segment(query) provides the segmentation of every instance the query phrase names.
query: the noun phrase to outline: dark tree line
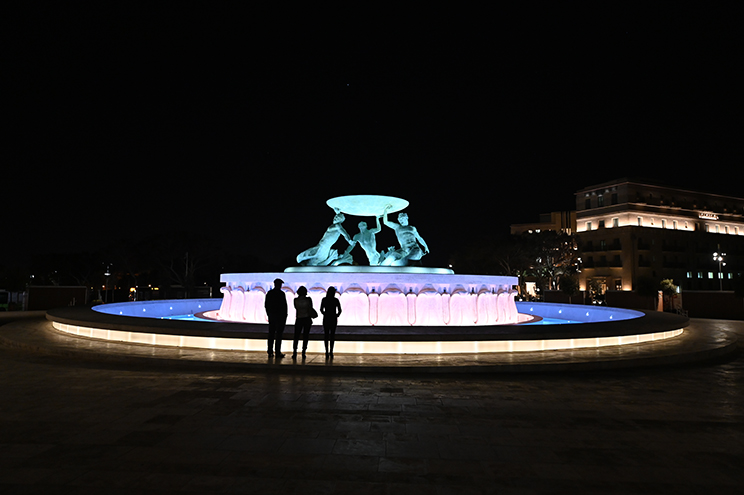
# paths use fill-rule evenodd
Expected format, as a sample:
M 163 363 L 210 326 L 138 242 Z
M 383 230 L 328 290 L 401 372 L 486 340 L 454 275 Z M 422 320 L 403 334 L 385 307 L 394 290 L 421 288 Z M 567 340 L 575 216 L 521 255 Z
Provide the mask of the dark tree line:
M 581 261 L 579 257 L 578 243 L 575 235 L 553 231 L 542 231 L 499 238 L 483 238 L 465 246 L 452 256 L 451 263 L 457 273 L 475 273 L 495 275 L 518 276 L 522 285 L 527 277 L 534 278 L 537 285 L 543 290 L 550 289 L 555 290 L 563 287 L 569 292 L 571 287 L 577 287 L 575 275 L 579 270 Z
M 207 235 L 191 231 L 137 239 L 121 240 L 94 252 L 55 253 L 37 254 L 26 260 L 3 260 L 0 264 L 0 289 L 16 292 L 23 291 L 29 285 L 68 286 L 83 286 L 91 288 L 96 292 L 105 287 L 125 289 L 132 287 L 179 287 L 186 296 L 190 297 L 198 286 L 207 285 L 216 288 L 220 285 L 219 279 L 221 272 L 274 271 L 278 268 L 242 251 L 239 246 L 229 246 Z

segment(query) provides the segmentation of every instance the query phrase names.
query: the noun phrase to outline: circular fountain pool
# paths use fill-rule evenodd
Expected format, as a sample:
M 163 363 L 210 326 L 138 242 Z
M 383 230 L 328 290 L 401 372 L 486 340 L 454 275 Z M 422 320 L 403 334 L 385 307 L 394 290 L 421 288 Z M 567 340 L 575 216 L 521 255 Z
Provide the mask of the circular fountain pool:
M 519 325 L 530 325 L 534 324 L 549 325 L 591 323 L 628 320 L 644 316 L 643 312 L 633 310 L 600 306 L 591 306 L 527 302 L 516 302 L 515 304 L 522 321 Z M 224 301 L 220 299 L 185 299 L 181 300 L 147 301 L 105 304 L 93 307 L 94 311 L 110 315 L 185 321 L 218 322 L 216 319 L 203 316 L 219 309 Z M 264 316 L 263 323 L 268 323 Z
M 536 351 L 588 348 L 644 343 L 671 338 L 682 334 L 686 319 L 659 314 L 613 308 L 541 303 L 516 303 L 520 314 L 529 315 L 532 322 L 549 322 L 541 325 L 520 324 L 458 327 L 434 326 L 338 327 L 335 353 L 366 354 L 445 354 Z M 194 299 L 106 304 L 91 309 L 65 308 L 50 311 L 47 316 L 57 330 L 89 338 L 141 344 L 243 351 L 266 351 L 267 324 L 208 321 L 200 317 L 206 312 L 218 310 L 222 299 Z M 308 352 L 324 352 L 322 327 L 316 323 L 311 332 Z M 284 335 L 285 343 L 292 340 L 292 328 L 289 324 Z

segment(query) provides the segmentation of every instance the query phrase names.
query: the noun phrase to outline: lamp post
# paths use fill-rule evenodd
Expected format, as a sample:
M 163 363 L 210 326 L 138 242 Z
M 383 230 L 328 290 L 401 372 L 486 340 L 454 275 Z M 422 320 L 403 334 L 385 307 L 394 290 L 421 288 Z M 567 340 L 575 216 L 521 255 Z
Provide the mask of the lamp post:
M 110 267 L 111 266 L 107 265 L 106 270 L 104 274 L 106 278 L 106 280 L 104 290 L 104 295 L 105 301 L 103 302 L 107 303 L 108 301 L 108 286 L 109 278 L 111 274 Z
M 719 268 L 718 272 L 719 284 L 719 290 L 722 291 L 722 266 L 725 266 L 724 258 L 726 255 L 726 253 L 718 252 L 713 252 L 713 260 L 718 262 Z M 720 244 L 719 247 L 720 250 Z

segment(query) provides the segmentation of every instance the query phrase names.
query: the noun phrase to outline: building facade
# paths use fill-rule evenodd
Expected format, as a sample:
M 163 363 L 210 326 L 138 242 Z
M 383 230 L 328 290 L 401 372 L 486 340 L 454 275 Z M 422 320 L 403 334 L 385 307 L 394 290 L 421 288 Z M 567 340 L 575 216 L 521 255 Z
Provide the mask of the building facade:
M 558 232 L 563 232 L 571 234 L 576 232 L 576 211 L 557 211 L 555 212 L 545 213 L 541 214 L 538 222 L 523 224 L 511 224 L 510 229 L 512 235 L 519 235 L 526 232 L 530 233 L 551 230 Z
M 635 290 L 642 279 L 660 280 L 671 279 L 684 290 L 732 290 L 736 276 L 741 277 L 744 270 L 744 199 L 668 187 L 645 180 L 626 178 L 587 187 L 576 193 L 576 228 L 583 265 L 580 275 L 580 287 L 585 290 L 589 282 L 594 281 L 607 290 Z M 725 253 L 722 260 L 714 259 L 714 254 Z

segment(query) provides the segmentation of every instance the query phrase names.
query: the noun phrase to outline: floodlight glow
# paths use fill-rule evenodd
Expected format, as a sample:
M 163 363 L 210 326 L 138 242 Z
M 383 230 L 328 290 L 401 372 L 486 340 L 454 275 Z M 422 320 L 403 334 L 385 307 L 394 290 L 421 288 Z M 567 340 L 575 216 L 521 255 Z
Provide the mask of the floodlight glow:
M 545 338 L 524 340 L 484 340 L 469 340 L 465 332 L 461 339 L 437 341 L 433 339 L 421 341 L 407 338 L 403 335 L 386 340 L 352 341 L 337 338 L 334 352 L 361 354 L 442 354 L 465 353 L 528 352 L 590 348 L 635 344 L 672 338 L 683 334 L 683 329 L 666 330 L 645 334 L 621 335 L 605 335 L 594 337 L 582 337 L 581 330 L 571 330 L 568 337 L 550 338 L 551 333 L 544 333 Z M 168 334 L 154 333 L 149 328 L 142 332 L 134 331 L 129 324 L 116 329 L 104 329 L 82 323 L 72 324 L 52 319 L 54 328 L 67 333 L 97 339 L 128 343 L 221 350 L 266 351 L 266 338 L 253 334 L 243 337 L 238 334 L 234 337 L 214 337 L 203 327 L 189 330 L 190 335 L 173 334 L 174 326 Z M 633 310 L 599 307 L 588 310 L 579 306 L 541 303 L 537 304 L 519 302 L 517 306 L 520 321 L 534 320 L 537 315 L 545 319 L 540 323 L 559 323 L 552 320 L 559 316 L 564 323 L 585 323 L 596 323 L 639 318 L 643 313 Z M 220 303 L 220 299 L 201 299 L 118 303 L 96 306 L 94 310 L 101 313 L 164 319 L 179 315 L 194 314 L 200 306 L 208 310 L 216 310 Z M 324 352 L 323 340 L 310 340 L 308 352 Z M 436 296 L 428 292 L 429 302 L 436 301 Z M 147 310 L 147 316 L 143 316 L 143 305 Z
M 330 199 L 326 202 L 328 206 L 343 213 L 358 216 L 368 216 L 373 217 L 382 216 L 388 206 L 387 213 L 392 213 L 400 211 L 404 209 L 409 205 L 408 201 L 397 197 L 374 195 L 354 195 L 352 196 L 343 196 Z
M 467 353 L 531 352 L 593 348 L 637 344 L 673 338 L 682 334 L 682 329 L 646 334 L 600 337 L 532 340 L 468 341 L 336 341 L 334 352 L 356 354 L 442 354 Z M 54 321 L 53 326 L 59 331 L 74 335 L 103 340 L 130 343 L 175 347 L 184 347 L 217 350 L 266 351 L 266 339 L 252 339 L 194 336 L 133 332 L 72 325 Z M 309 341 L 308 353 L 324 353 L 324 345 L 323 341 Z

